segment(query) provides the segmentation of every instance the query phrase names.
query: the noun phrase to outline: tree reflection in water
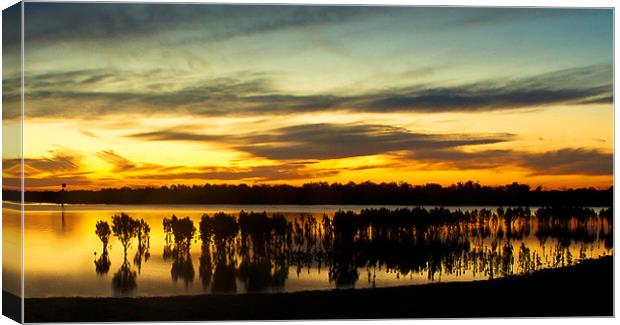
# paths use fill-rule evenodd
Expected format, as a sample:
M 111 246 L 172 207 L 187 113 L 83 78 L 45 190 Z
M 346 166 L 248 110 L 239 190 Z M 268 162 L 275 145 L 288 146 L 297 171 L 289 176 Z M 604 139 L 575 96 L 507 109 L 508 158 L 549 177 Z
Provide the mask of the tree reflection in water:
M 207 226 L 205 222 L 205 217 L 203 217 L 199 225 L 200 229 L 201 249 L 201 254 L 199 260 L 199 275 L 204 289 L 209 288 L 213 274 L 212 249 L 211 251 L 213 233 L 211 227 Z
M 101 241 L 103 246 L 101 255 L 94 261 L 96 273 L 99 275 L 103 275 L 107 274 L 111 265 L 107 248 L 108 248 L 109 239 L 111 232 L 109 225 L 106 221 L 98 221 L 96 224 L 96 230 L 95 232 Z
M 149 253 L 150 245 L 150 227 L 144 220 L 140 220 L 139 222 L 137 234 L 138 244 L 136 253 L 134 257 L 134 265 L 136 265 L 138 269 L 138 273 L 140 273 L 143 261 L 146 263 L 150 257 L 150 251 Z
M 204 238 L 213 238 L 214 243 L 213 247 L 214 249 L 212 258 L 215 262 L 213 267 L 213 271 L 207 270 L 207 265 L 201 266 L 205 269 L 200 273 L 204 276 L 212 273 L 211 288 L 212 292 L 232 292 L 236 291 L 236 262 L 235 255 L 236 251 L 235 239 L 238 233 L 238 225 L 234 217 L 223 213 L 216 213 L 212 218 L 205 214 L 201 219 L 200 226 L 200 231 Z M 210 282 L 203 278 L 203 283 Z M 211 244 L 203 242 L 203 246 Z
M 241 259 L 238 271 L 238 277 L 244 283 L 246 291 L 262 291 L 272 288 L 276 289 L 284 287 L 285 282 L 288 277 L 288 260 L 286 254 L 286 235 L 290 228 L 284 216 L 280 214 L 274 214 L 269 218 L 266 213 L 245 212 L 241 211 L 238 218 L 238 223 L 240 231 L 240 247 L 239 252 Z
M 369 286 L 375 286 L 379 271 L 397 278 L 418 275 L 435 282 L 445 277 L 473 276 L 491 279 L 508 275 L 530 273 L 542 268 L 566 266 L 588 257 L 587 249 L 597 242 L 603 243 L 608 250 L 613 248 L 612 209 L 604 209 L 599 212 L 585 208 L 540 208 L 534 213 L 528 208 L 519 207 L 462 211 L 442 208 L 376 209 L 364 209 L 359 212 L 339 211 L 332 216 L 324 215 L 319 217 L 310 215 L 285 216 L 277 213 L 253 212 L 241 211 L 237 216 L 220 212 L 213 215 L 203 215 L 199 224 L 200 256 L 198 269 L 202 287 L 209 292 L 236 292 L 238 282 L 246 292 L 282 291 L 289 276 L 289 270 L 296 270 L 297 275 L 315 268 L 319 273 L 325 268 L 330 283 L 337 287 L 354 287 L 360 280 L 360 272 L 365 272 Z M 172 260 L 171 275 L 174 282 L 181 278 L 188 286 L 195 276 L 190 249 L 196 230 L 190 217 L 180 219 L 174 216 L 163 220 L 165 239 L 163 259 Z M 131 238 L 138 236 L 138 247 L 134 264 L 140 268 L 136 260 L 148 260 L 148 225 L 137 222 L 136 230 L 121 214 L 118 221 L 122 229 L 117 229 L 114 217 L 112 230 L 122 243 L 126 253 Z M 125 288 L 131 288 L 135 277 L 125 260 L 114 279 Z M 97 232 L 105 233 L 105 226 L 97 224 Z M 537 241 L 541 249 L 531 247 L 532 240 Z M 96 262 L 98 273 L 104 269 Z M 107 243 L 102 239 L 105 254 Z
M 107 250 L 110 236 L 112 234 L 120 241 L 123 248 L 123 261 L 120 267 L 113 276 L 112 280 L 112 284 L 115 294 L 120 295 L 125 295 L 129 294 L 135 290 L 137 286 L 137 272 L 132 269 L 127 257 L 127 253 L 134 238 L 138 238 L 138 247 L 134 262 L 140 271 L 142 260 L 147 261 L 150 255 L 148 251 L 150 240 L 149 236 L 150 228 L 146 222 L 142 219 L 138 220 L 130 217 L 124 213 L 121 214 L 112 216 L 112 227 L 105 221 L 101 220 L 96 223 L 96 234 L 102 242 L 103 246 L 103 251 L 99 258 L 95 262 L 97 274 L 107 274 L 111 264 Z
M 184 282 L 187 287 L 193 280 L 195 273 L 190 252 L 191 244 L 196 229 L 189 217 L 179 219 L 174 214 L 170 219 L 164 218 L 163 223 L 165 238 L 165 243 L 163 256 L 164 260 L 173 259 L 171 270 L 172 279 L 176 282 L 180 277 Z
M 125 259 L 122 265 L 114 275 L 112 279 L 113 288 L 116 295 L 127 295 L 134 291 L 137 286 L 137 272 L 131 269 L 131 264 Z

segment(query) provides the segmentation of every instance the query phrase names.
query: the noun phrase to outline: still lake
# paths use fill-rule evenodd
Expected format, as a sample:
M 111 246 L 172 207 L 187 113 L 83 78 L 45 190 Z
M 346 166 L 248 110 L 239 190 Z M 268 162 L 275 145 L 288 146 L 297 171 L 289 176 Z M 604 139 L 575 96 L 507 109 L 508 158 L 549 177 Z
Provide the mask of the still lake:
M 565 221 L 548 220 L 543 223 L 535 216 L 536 208 L 531 208 L 531 217 L 506 219 L 500 216 L 448 225 L 433 225 L 420 229 L 379 232 L 371 227 L 362 229 L 343 242 L 331 234 L 325 226 L 338 210 L 359 212 L 373 206 L 319 205 L 310 206 L 274 205 L 69 205 L 62 209 L 56 205 L 33 204 L 26 206 L 24 221 L 24 289 L 26 297 L 121 296 L 164 296 L 218 293 L 273 292 L 380 287 L 454 281 L 482 280 L 578 263 L 582 259 L 614 254 L 611 243 L 612 227 L 610 220 L 597 216 Z M 249 239 L 240 233 L 221 245 L 201 239 L 199 227 L 202 215 L 224 212 L 237 216 L 240 210 L 283 214 L 290 226 L 288 235 Z M 111 225 L 111 217 L 121 212 L 145 221 L 151 230 L 144 244 L 132 239 L 125 256 L 123 247 L 116 236 L 111 234 L 105 257 L 102 242 L 95 233 L 97 221 L 106 221 Z M 190 218 L 196 230 L 184 254 L 164 230 L 163 219 L 173 216 Z M 19 219 L 8 204 L 3 207 L 5 236 L 19 233 Z M 459 209 L 465 211 L 480 210 L 484 207 L 450 207 L 451 212 Z M 4 276 L 15 276 L 15 270 L 3 264 Z M 497 207 L 485 207 L 495 212 Z

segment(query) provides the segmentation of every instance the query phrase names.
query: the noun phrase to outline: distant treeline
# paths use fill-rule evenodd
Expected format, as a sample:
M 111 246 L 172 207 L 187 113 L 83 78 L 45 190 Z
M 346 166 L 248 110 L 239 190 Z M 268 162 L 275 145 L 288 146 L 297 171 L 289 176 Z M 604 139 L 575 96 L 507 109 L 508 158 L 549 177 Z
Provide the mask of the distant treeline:
M 222 185 L 208 184 L 201 186 L 172 185 L 159 187 L 103 189 L 94 191 L 89 190 L 57 191 L 25 191 L 25 201 L 41 203 L 106 204 L 344 204 L 367 205 L 507 205 L 546 206 L 555 205 L 588 206 L 613 206 L 613 187 L 603 190 L 588 188 L 556 190 L 531 189 L 529 185 L 514 183 L 503 186 L 484 186 L 470 181 L 445 187 L 437 184 L 413 185 L 406 183 L 334 183 L 330 184 L 323 182 L 305 184 L 301 186 L 281 185 Z M 3 200 L 19 201 L 19 191 L 3 190 Z

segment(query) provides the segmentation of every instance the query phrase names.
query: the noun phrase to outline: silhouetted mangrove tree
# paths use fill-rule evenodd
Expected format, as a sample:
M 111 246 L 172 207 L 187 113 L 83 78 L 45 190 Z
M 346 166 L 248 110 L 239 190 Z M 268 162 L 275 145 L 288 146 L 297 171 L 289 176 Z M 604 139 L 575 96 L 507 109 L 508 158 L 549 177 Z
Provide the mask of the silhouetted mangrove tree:
M 494 278 L 514 274 L 530 273 L 545 267 L 559 267 L 573 264 L 587 257 L 594 246 L 604 242 L 607 250 L 613 249 L 612 209 L 603 209 L 598 212 L 591 208 L 575 207 L 545 207 L 533 210 L 527 207 L 462 210 L 417 207 L 394 209 L 363 209 L 359 212 L 338 211 L 331 215 L 286 215 L 275 213 L 241 211 L 236 215 L 221 212 L 202 216 L 197 229 L 190 217 L 178 218 L 174 215 L 162 221 L 165 238 L 163 259 L 172 262 L 170 271 L 173 282 L 180 279 L 187 285 L 193 281 L 195 273 L 190 246 L 197 240 L 201 240 L 198 275 L 204 288 L 212 292 L 236 292 L 239 282 L 247 292 L 276 291 L 283 289 L 292 269 L 297 273 L 314 268 L 327 270 L 329 282 L 338 287 L 353 287 L 362 279 L 367 279 L 369 285 L 374 287 L 377 272 L 387 272 L 398 278 L 418 274 L 434 281 L 447 275 L 458 276 L 470 273 L 478 277 Z M 138 244 L 136 256 L 143 256 L 144 247 L 148 247 L 148 234 L 150 229 L 146 223 L 121 213 L 112 217 L 113 222 L 112 231 L 125 249 L 134 237 L 142 238 Z M 112 280 L 118 293 L 124 294 L 134 289 L 136 274 L 125 258 Z M 96 233 L 103 243 L 105 252 L 110 231 L 105 221 L 96 223 Z M 541 250 L 533 250 L 529 243 L 538 240 Z M 96 273 L 102 273 L 96 260 Z

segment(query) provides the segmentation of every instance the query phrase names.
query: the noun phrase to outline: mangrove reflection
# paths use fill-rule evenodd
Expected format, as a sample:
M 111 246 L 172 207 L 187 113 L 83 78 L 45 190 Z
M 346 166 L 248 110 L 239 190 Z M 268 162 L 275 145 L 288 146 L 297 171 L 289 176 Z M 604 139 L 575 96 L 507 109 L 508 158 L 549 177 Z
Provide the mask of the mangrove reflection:
M 269 218 L 265 212 L 259 213 L 241 211 L 238 218 L 238 223 L 240 231 L 240 243 L 239 253 L 241 261 L 238 270 L 238 277 L 244 284 L 247 292 L 262 291 L 272 288 L 283 288 L 288 275 L 288 260 L 286 252 L 287 242 L 287 234 L 290 230 L 289 225 L 283 215 L 275 214 Z
M 150 247 L 150 228 L 148 224 L 143 220 L 139 220 L 138 225 L 138 229 L 137 234 L 138 244 L 136 253 L 134 257 L 134 264 L 138 269 L 138 273 L 140 273 L 143 261 L 147 262 L 150 257 L 149 249 Z
M 313 270 L 326 273 L 326 287 L 354 287 L 364 280 L 371 288 L 378 284 L 378 277 L 404 279 L 418 276 L 430 281 L 440 281 L 445 278 L 469 277 L 490 279 L 517 274 L 526 274 L 545 268 L 568 266 L 593 256 L 593 248 L 603 246 L 609 251 L 613 249 L 612 208 L 597 212 L 587 208 L 540 208 L 533 211 L 523 207 L 474 210 L 427 209 L 419 207 L 404 209 L 365 209 L 357 213 L 350 211 L 337 211 L 332 216 L 301 214 L 292 216 L 275 213 L 241 211 L 238 215 L 222 213 L 201 216 L 197 230 L 191 218 L 164 217 L 163 222 L 164 237 L 163 260 L 171 262 L 170 274 L 173 281 L 182 280 L 187 287 L 191 284 L 195 276 L 191 247 L 193 240 L 200 241 L 198 273 L 203 290 L 209 292 L 246 292 L 285 291 L 290 272 L 299 277 Z M 112 217 L 111 231 L 123 246 L 124 260 L 113 279 L 114 288 L 124 295 L 134 289 L 142 261 L 149 258 L 149 226 L 142 220 L 135 220 L 122 213 Z M 110 228 L 104 220 L 96 224 L 96 233 L 103 244 L 103 252 L 95 262 L 97 274 L 106 274 L 110 266 L 107 250 Z M 134 263 L 138 272 L 132 270 L 126 256 L 133 238 L 139 238 Z
M 112 284 L 115 294 L 120 295 L 128 295 L 136 289 L 137 285 L 137 275 L 141 268 L 143 261 L 146 262 L 150 256 L 149 252 L 150 242 L 150 226 L 143 220 L 135 219 L 124 213 L 111 216 L 112 222 L 112 227 L 110 227 L 107 221 L 101 220 L 96 223 L 96 233 L 103 245 L 103 252 L 95 262 L 97 274 L 107 274 L 111 264 L 108 251 L 109 240 L 111 233 L 118 239 L 123 248 L 123 261 L 120 267 L 113 276 L 112 280 Z M 132 269 L 132 266 L 127 257 L 127 254 L 135 237 L 138 241 L 137 250 L 134 259 L 134 263 L 138 268 L 137 272 Z
M 183 280 L 186 286 L 193 281 L 194 275 L 194 270 L 192 260 L 190 253 L 191 242 L 194 236 L 196 229 L 189 217 L 178 219 L 174 214 L 170 219 L 164 217 L 163 225 L 165 236 L 165 244 L 163 254 L 164 260 L 173 259 L 171 271 L 172 278 L 175 282 L 180 278 Z
M 94 261 L 95 265 L 96 273 L 99 275 L 107 274 L 111 265 L 111 262 L 109 258 L 108 249 L 109 239 L 111 232 L 109 225 L 106 221 L 98 221 L 96 224 L 96 230 L 95 232 L 101 241 L 103 246 L 101 255 Z
M 223 213 L 217 213 L 211 218 L 206 214 L 201 217 L 200 227 L 201 237 L 207 239 L 206 243 L 203 238 L 203 245 L 209 245 L 211 238 L 213 239 L 213 256 L 211 257 L 215 262 L 212 271 L 206 270 L 201 273 L 205 276 L 212 273 L 211 286 L 211 291 L 216 292 L 232 292 L 236 291 L 236 248 L 235 242 L 238 232 L 238 226 L 234 217 Z M 207 279 L 203 279 L 203 283 L 210 282 Z
M 130 263 L 126 259 L 119 269 L 114 275 L 112 279 L 113 288 L 116 295 L 128 295 L 136 289 L 137 285 L 137 272 L 131 269 Z

